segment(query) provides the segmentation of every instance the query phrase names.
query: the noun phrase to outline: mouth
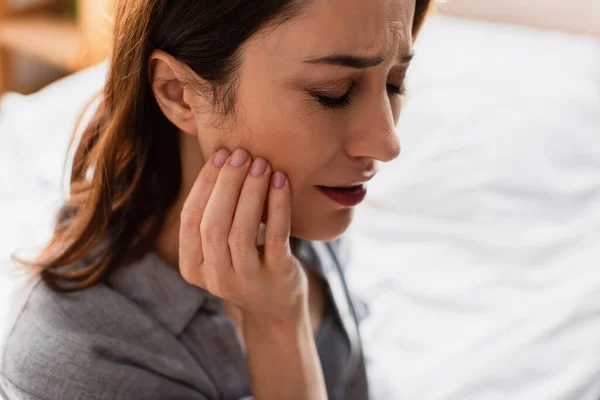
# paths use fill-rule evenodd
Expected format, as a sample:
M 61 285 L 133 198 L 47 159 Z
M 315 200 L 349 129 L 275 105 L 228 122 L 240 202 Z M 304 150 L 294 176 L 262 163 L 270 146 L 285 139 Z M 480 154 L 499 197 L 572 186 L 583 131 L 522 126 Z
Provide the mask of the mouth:
M 366 185 L 363 183 L 358 185 L 335 187 L 317 186 L 320 192 L 330 199 L 339 204 L 346 207 L 352 207 L 361 203 L 365 198 L 367 191 Z

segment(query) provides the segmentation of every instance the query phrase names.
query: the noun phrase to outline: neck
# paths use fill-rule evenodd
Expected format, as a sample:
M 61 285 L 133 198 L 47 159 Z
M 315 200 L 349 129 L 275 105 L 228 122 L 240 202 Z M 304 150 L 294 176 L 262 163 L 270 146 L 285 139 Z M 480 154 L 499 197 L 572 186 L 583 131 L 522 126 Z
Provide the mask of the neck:
M 187 134 L 180 132 L 180 152 L 182 175 L 182 185 L 175 204 L 168 210 L 163 227 L 155 243 L 155 252 L 169 264 L 178 269 L 180 215 L 184 204 L 199 173 L 204 163 L 201 150 L 196 136 Z

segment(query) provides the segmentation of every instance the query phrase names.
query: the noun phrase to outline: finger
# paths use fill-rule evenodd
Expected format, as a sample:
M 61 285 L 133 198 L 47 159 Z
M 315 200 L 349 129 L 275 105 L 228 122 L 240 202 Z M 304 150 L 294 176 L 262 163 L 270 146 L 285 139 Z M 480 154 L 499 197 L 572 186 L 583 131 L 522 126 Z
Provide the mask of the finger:
M 280 171 L 276 171 L 271 178 L 271 185 L 268 196 L 268 208 L 265 235 L 265 260 L 268 266 L 276 267 L 290 254 L 289 245 L 289 240 L 291 224 L 291 195 L 289 182 L 284 173 Z
M 204 165 L 197 178 L 184 204 L 180 217 L 179 242 L 179 265 L 180 271 L 185 279 L 195 283 L 199 281 L 199 268 L 203 260 L 203 254 L 200 227 L 204 212 L 220 170 L 229 157 L 230 153 L 226 149 L 221 149 L 212 156 L 211 160 Z
M 260 264 L 259 254 L 257 250 L 257 236 L 269 187 L 271 171 L 269 164 L 264 158 L 256 158 L 251 167 L 242 188 L 229 235 L 229 246 L 233 265 L 238 271 L 248 269 L 257 268 Z
M 201 226 L 202 244 L 206 263 L 218 272 L 227 266 L 231 266 L 231 259 L 228 242 L 228 238 L 233 218 L 243 184 L 247 175 L 251 160 L 250 155 L 245 150 L 239 149 L 233 153 L 228 162 L 221 170 L 206 208 L 205 214 Z

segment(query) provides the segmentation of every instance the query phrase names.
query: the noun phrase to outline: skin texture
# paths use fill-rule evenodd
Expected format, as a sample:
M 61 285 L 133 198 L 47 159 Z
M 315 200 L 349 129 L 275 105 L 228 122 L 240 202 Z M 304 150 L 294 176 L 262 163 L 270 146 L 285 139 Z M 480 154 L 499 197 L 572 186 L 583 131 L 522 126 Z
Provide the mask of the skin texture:
M 164 113 L 182 132 L 183 185 L 179 202 L 171 214 L 172 218 L 160 240 L 169 259 L 176 260 L 177 238 L 179 212 L 205 160 L 222 147 L 229 149 L 244 148 L 255 157 L 261 156 L 288 175 L 292 190 L 292 236 L 315 240 L 330 240 L 344 233 L 351 221 L 354 209 L 342 207 L 325 197 L 316 189 L 315 185 L 335 186 L 371 175 L 377 168 L 378 161 L 389 161 L 399 154 L 400 144 L 394 130 L 403 102 L 402 96 L 390 92 L 385 84 L 400 86 L 403 82 L 407 65 L 397 64 L 398 57 L 412 52 L 412 22 L 415 0 L 323 0 L 314 2 L 303 15 L 265 34 L 257 34 L 245 44 L 234 120 L 220 126 L 215 126 L 215 117 L 208 102 L 192 87 L 184 89 L 177 81 L 189 79 L 189 74 L 181 64 L 167 55 L 156 52 L 152 58 L 155 82 L 164 82 L 154 86 L 156 97 Z M 344 53 L 360 56 L 382 55 L 388 58 L 381 65 L 363 70 L 320 64 L 309 64 L 302 61 L 330 53 Z M 324 107 L 308 92 L 309 85 L 335 98 L 345 94 L 349 86 L 348 79 L 354 80 L 351 96 L 352 104 L 346 110 L 331 110 Z
M 216 124 L 217 116 L 210 104 L 188 81 L 202 81 L 177 60 L 162 51 L 154 51 L 150 61 L 154 94 L 162 111 L 180 130 L 183 183 L 180 195 L 156 244 L 157 252 L 171 264 L 178 265 L 184 279 L 226 300 L 226 313 L 232 317 L 247 344 L 250 373 L 256 399 L 281 399 L 293 392 L 295 400 L 325 398 L 323 378 L 312 334 L 317 329 L 324 310 L 323 288 L 313 276 L 308 276 L 290 250 L 289 235 L 310 240 L 331 240 L 344 233 L 352 220 L 353 208 L 341 206 L 323 195 L 315 186 L 340 186 L 374 176 L 379 163 L 395 159 L 401 150 L 395 130 L 404 98 L 393 89 L 402 86 L 408 63 L 398 61 L 411 53 L 414 0 L 316 0 L 306 9 L 304 14 L 268 32 L 260 32 L 244 44 L 235 111 L 226 124 Z M 331 54 L 385 58 L 381 64 L 365 69 L 303 62 Z M 311 91 L 334 98 L 342 97 L 350 89 L 350 105 L 334 110 L 321 104 Z M 256 247 L 257 231 L 266 206 L 265 249 Z M 260 174 L 251 174 L 254 162 L 264 167 Z

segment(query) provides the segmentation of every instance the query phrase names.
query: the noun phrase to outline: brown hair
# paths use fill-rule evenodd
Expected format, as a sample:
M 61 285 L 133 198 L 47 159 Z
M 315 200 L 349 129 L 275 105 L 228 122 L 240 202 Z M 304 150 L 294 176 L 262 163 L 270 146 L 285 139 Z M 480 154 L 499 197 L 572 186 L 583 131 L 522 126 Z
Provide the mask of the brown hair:
M 56 291 L 77 291 L 94 285 L 127 259 L 138 257 L 150 249 L 160 230 L 167 212 L 176 200 L 181 184 L 180 154 L 177 129 L 161 112 L 152 93 L 148 70 L 149 56 L 154 49 L 164 50 L 184 63 L 211 85 L 207 89 L 212 95 L 213 103 L 225 116 L 232 111 L 235 100 L 235 86 L 241 45 L 254 33 L 264 28 L 276 26 L 298 15 L 309 2 L 297 0 L 119 0 L 117 6 L 114 30 L 113 52 L 100 106 L 79 140 L 74 156 L 70 181 L 70 196 L 59 211 L 52 239 L 34 262 L 23 264 L 40 273 L 43 281 Z M 413 31 L 416 36 L 430 7 L 430 0 L 417 0 Z M 69 268 L 73 263 L 84 259 L 93 249 L 97 256 L 77 268 Z

